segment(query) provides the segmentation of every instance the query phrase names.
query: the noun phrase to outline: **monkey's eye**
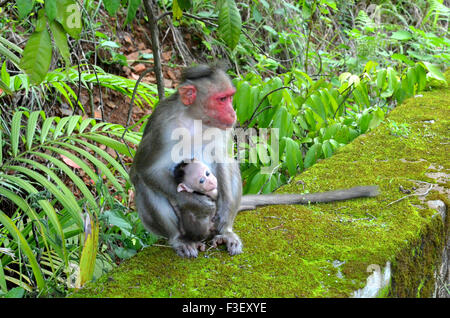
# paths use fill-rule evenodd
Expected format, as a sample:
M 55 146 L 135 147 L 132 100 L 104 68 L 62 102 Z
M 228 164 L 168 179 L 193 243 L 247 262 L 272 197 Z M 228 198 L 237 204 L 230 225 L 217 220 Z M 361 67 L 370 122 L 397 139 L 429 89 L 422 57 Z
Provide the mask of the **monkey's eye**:
M 210 174 L 209 170 L 208 172 L 207 170 L 205 173 L 206 176 L 209 176 Z
M 218 99 L 222 102 L 226 102 L 228 98 L 229 97 L 225 96 Z
M 200 184 L 203 184 L 205 182 L 205 178 L 203 177 L 201 177 L 199 181 Z

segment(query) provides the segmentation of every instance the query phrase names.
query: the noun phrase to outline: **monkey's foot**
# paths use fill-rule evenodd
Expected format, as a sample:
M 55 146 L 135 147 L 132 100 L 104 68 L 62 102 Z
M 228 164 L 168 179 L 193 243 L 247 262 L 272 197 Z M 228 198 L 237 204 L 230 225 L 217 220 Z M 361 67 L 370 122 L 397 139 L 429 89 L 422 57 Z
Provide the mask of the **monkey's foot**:
M 196 258 L 198 255 L 198 250 L 203 251 L 205 251 L 206 247 L 206 245 L 202 242 L 190 242 L 176 241 L 171 243 L 172 246 L 177 254 L 182 257 L 192 258 Z
M 233 232 L 229 232 L 227 233 L 217 235 L 212 239 L 211 243 L 213 247 L 217 247 L 217 245 L 226 244 L 227 250 L 231 256 L 236 255 L 242 253 L 242 248 L 243 246 L 241 241 L 239 237 Z

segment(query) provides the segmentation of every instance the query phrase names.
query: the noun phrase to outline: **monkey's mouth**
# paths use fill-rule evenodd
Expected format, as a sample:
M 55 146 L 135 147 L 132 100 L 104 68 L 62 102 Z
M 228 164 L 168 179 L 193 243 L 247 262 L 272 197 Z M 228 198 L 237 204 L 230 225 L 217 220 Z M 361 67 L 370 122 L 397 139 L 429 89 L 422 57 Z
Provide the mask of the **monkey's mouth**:
M 233 128 L 235 123 L 235 121 L 231 122 L 233 123 L 227 124 L 223 123 L 215 125 L 217 126 L 217 128 L 224 130 L 231 128 Z
M 236 120 L 231 121 L 233 122 L 227 122 L 215 120 L 208 120 L 203 123 L 209 126 L 218 128 L 222 130 L 227 130 L 225 129 L 233 128 L 236 121 Z

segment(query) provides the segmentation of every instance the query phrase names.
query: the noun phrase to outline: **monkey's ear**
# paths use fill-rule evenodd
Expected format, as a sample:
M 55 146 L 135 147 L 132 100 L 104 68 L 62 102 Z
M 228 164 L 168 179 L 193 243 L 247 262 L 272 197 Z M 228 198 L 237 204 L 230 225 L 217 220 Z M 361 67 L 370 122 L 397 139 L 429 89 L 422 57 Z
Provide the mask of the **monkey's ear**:
M 182 192 L 184 191 L 189 192 L 193 192 L 193 190 L 185 184 L 183 183 L 179 183 L 181 184 L 178 184 L 177 188 L 177 192 Z
M 197 89 L 196 88 L 194 85 L 185 85 L 178 88 L 178 91 L 180 95 L 182 103 L 187 106 L 190 105 L 191 105 L 195 102 Z

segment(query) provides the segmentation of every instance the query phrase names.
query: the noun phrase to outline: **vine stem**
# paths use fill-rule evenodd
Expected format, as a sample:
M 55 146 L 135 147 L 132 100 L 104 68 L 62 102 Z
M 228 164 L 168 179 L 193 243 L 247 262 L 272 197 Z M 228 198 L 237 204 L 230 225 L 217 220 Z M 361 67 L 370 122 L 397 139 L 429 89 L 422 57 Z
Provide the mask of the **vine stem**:
M 260 115 L 259 114 L 263 111 L 257 113 L 257 111 L 258 111 L 263 102 L 268 96 L 277 91 L 284 89 L 293 89 L 290 87 L 286 86 L 282 86 L 267 93 L 261 100 L 255 109 L 255 110 L 250 118 L 247 122 L 250 124 L 256 116 L 256 114 Z M 262 110 L 264 110 L 268 109 L 268 107 L 267 107 Z

